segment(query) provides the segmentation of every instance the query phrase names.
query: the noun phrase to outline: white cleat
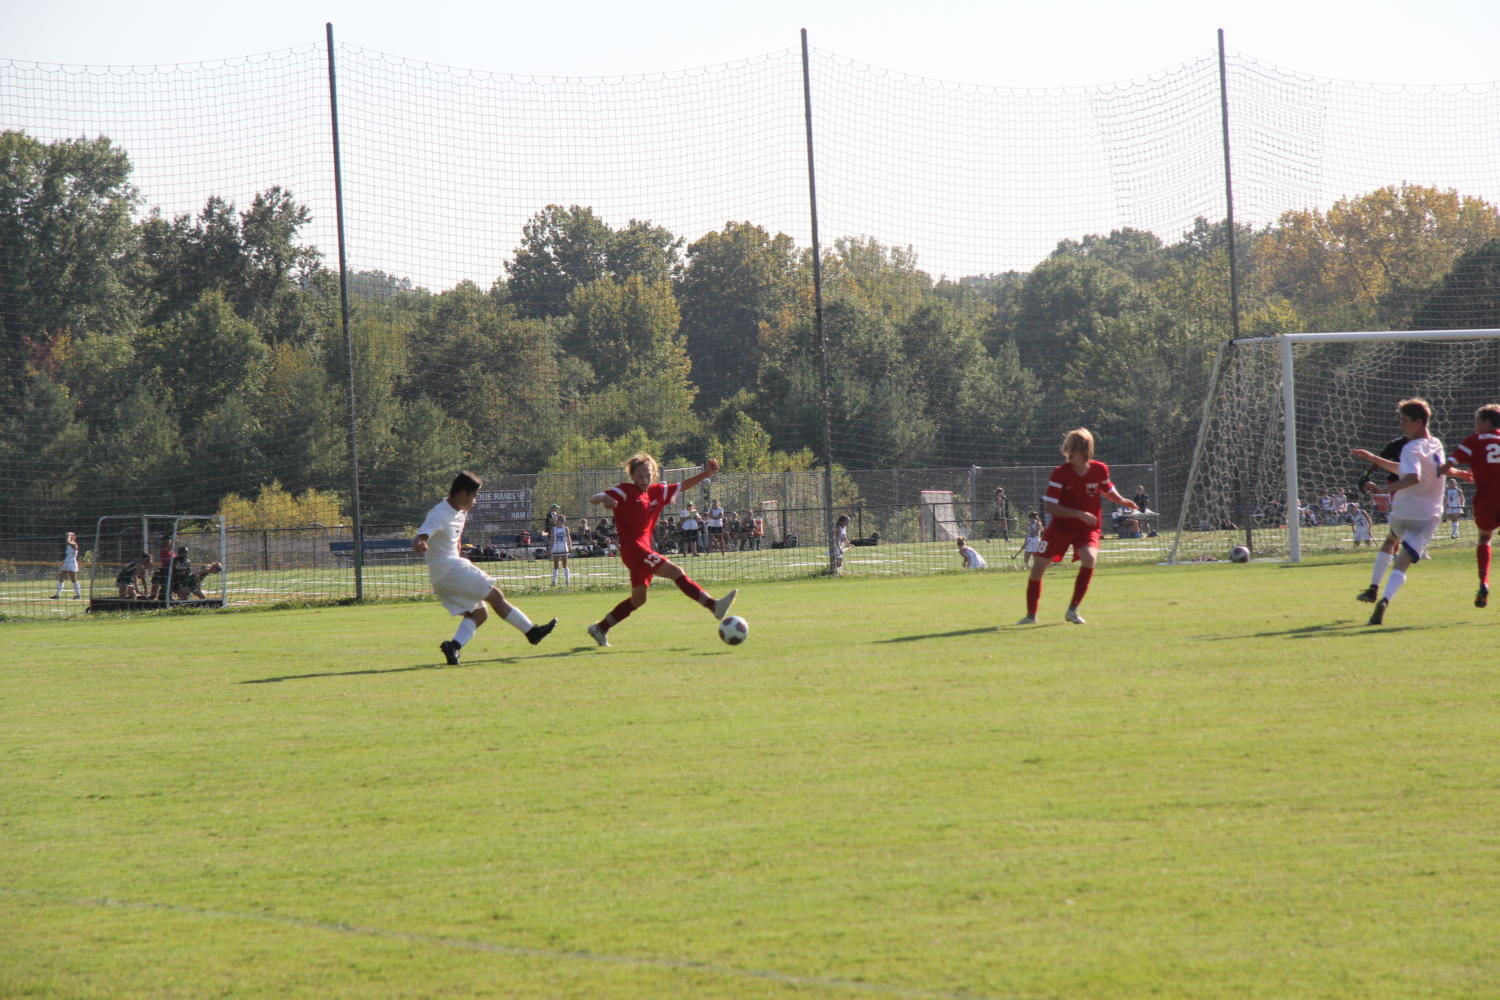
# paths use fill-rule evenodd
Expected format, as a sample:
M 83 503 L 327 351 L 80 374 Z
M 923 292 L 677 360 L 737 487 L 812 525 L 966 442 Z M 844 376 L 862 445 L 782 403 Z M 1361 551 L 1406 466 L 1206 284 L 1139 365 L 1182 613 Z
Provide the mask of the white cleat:
M 608 640 L 606 631 L 596 623 L 588 626 L 587 631 L 588 635 L 595 640 L 599 647 L 609 647 L 610 644 Z
M 1065 613 L 1065 621 L 1075 624 L 1086 624 L 1086 620 L 1079 614 L 1075 607 L 1070 606 Z
M 1032 615 L 1026 615 L 1015 624 L 1020 625 L 1027 625 L 1036 624 L 1036 618 Z
M 731 590 L 727 594 L 716 601 L 713 610 L 716 619 L 722 621 L 727 615 L 737 595 L 737 590 Z

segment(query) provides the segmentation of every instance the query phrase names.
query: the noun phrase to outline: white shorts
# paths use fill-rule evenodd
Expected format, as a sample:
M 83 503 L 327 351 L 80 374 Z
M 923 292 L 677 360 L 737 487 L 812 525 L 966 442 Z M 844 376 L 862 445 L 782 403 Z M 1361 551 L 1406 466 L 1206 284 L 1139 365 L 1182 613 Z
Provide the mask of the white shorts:
M 75 573 L 79 572 L 79 564 L 76 557 L 64 560 L 62 567 L 62 571 Z
M 1043 546 L 1041 537 L 1028 537 L 1025 542 L 1024 551 L 1028 553 L 1036 553 L 1041 551 Z
M 1401 548 L 1405 549 L 1413 562 L 1418 561 L 1425 556 L 1427 547 L 1440 522 L 1440 518 L 1409 518 L 1393 516 L 1389 523 L 1389 532 L 1401 539 Z
M 1446 516 L 1454 518 L 1461 518 L 1464 511 L 1463 507 L 1449 507 L 1445 512 Z
M 1353 541 L 1372 541 L 1372 536 L 1370 527 L 1365 524 L 1355 524 L 1353 531 Z
M 565 545 L 556 545 L 551 549 L 551 554 L 554 556 L 568 555 L 570 553 L 570 549 Z
M 478 608 L 495 585 L 495 579 L 468 560 L 452 560 L 440 568 L 429 567 L 430 582 L 434 593 L 451 616 L 466 614 Z

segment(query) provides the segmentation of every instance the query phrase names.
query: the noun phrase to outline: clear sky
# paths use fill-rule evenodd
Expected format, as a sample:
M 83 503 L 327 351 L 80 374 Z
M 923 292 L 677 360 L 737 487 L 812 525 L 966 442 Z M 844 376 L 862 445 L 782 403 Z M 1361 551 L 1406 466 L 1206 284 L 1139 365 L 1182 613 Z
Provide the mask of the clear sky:
M 1229 49 L 1256 60 L 1317 77 L 1385 84 L 1449 84 L 1500 80 L 1500 3 L 1495 0 L 1271 0 L 1218 4 L 1194 0 L 1033 0 L 1028 4 L 966 0 L 763 0 L 755 4 L 670 0 L 642 5 L 600 0 L 541 3 L 384 0 L 220 0 L 151 0 L 123 6 L 113 0 L 0 2 L 0 57 L 66 65 L 154 65 L 198 62 L 304 46 L 322 41 L 325 22 L 333 21 L 337 42 L 449 66 L 538 76 L 615 76 L 715 65 L 799 46 L 799 29 L 807 28 L 813 48 L 883 68 L 946 81 L 1009 87 L 1087 86 L 1142 78 L 1216 50 L 1216 29 L 1224 28 Z

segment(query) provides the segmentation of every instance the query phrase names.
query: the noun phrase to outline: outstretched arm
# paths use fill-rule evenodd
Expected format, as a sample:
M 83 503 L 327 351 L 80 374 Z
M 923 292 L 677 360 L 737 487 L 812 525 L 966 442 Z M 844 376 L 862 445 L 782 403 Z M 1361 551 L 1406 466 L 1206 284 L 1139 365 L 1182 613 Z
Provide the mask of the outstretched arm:
M 1355 458 L 1380 468 L 1391 474 L 1399 474 L 1399 462 L 1383 458 L 1365 449 L 1351 449 L 1351 455 Z
M 680 489 L 685 491 L 707 480 L 719 470 L 720 464 L 717 459 L 709 458 L 705 462 L 703 471 L 687 478 L 682 481 Z

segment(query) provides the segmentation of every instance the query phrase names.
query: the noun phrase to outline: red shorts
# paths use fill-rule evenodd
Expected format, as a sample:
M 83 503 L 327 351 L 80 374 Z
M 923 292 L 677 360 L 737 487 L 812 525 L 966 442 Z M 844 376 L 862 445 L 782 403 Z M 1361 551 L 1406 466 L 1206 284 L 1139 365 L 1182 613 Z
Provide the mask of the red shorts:
M 658 566 L 665 561 L 664 557 L 649 549 L 643 549 L 623 544 L 620 550 L 621 559 L 629 571 L 631 586 L 649 586 Z
M 1472 513 L 1476 526 L 1482 531 L 1494 531 L 1500 527 L 1500 492 L 1486 494 L 1479 494 L 1475 496 L 1472 505 Z
M 1053 562 L 1061 562 L 1070 546 L 1074 549 L 1073 559 L 1077 562 L 1084 547 L 1098 547 L 1102 532 L 1101 526 L 1086 526 L 1081 519 L 1070 517 L 1054 517 L 1051 523 L 1044 529 L 1042 537 L 1042 548 L 1038 555 Z

